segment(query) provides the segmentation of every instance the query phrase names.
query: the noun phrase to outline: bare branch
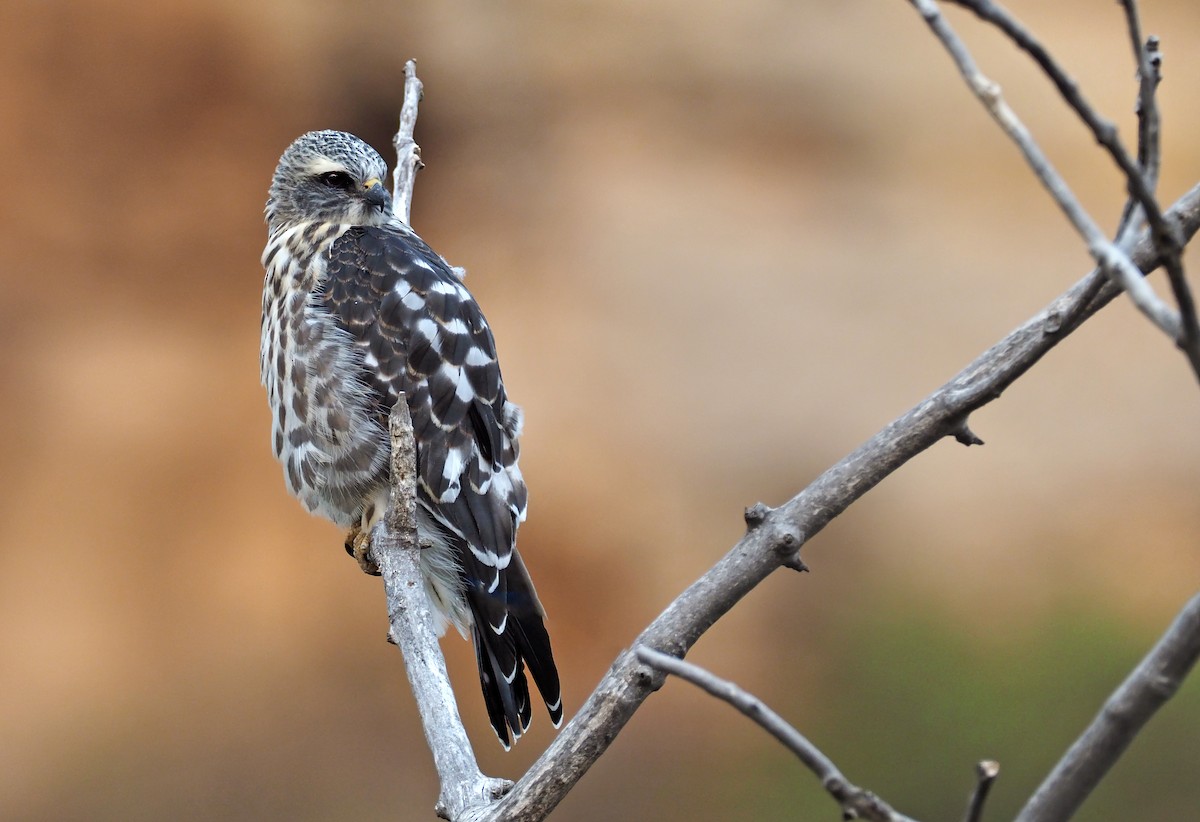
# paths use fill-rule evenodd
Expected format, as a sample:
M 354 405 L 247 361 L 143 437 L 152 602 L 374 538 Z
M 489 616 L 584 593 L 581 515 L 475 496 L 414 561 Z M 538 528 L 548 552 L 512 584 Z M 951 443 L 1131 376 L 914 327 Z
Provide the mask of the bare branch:
M 1121 292 L 1096 270 L 978 358 L 955 377 L 828 470 L 803 491 L 776 510 L 754 505 L 748 512 L 748 531 L 731 550 L 666 608 L 634 642 L 681 658 L 703 633 L 773 571 L 797 555 L 801 546 L 853 503 L 899 467 L 947 435 L 953 435 L 961 420 L 996 398 L 1049 351 Z M 661 677 L 625 650 L 574 717 L 504 799 L 491 808 L 486 820 L 539 820 L 547 816 L 606 749 L 649 694 L 661 684 Z M 1198 184 L 1172 207 L 1170 216 L 1178 221 L 1187 240 L 1200 228 L 1200 188 Z M 1158 266 L 1158 255 L 1149 237 L 1144 237 L 1131 248 L 1130 258 L 1147 272 Z
M 1102 118 L 1084 97 L 1077 84 L 1032 34 L 1004 8 L 991 0 L 946 0 L 951 3 L 964 7 L 998 28 L 1033 59 L 1058 89 L 1064 100 L 1087 126 L 1099 144 L 1104 147 L 1125 176 L 1131 194 L 1145 210 L 1153 230 L 1170 239 L 1170 229 L 1166 224 L 1153 192 L 1154 187 L 1125 148 L 1113 123 Z
M 1160 81 L 1161 58 L 1158 39 L 1152 36 L 1143 43 L 1140 20 L 1136 0 L 1120 0 L 1126 15 L 1127 26 L 1138 71 L 1139 86 L 1136 107 L 1138 122 L 1138 165 L 1150 190 L 1156 191 L 1161 161 L 1160 120 L 1156 97 L 1157 86 Z M 1115 236 L 1118 244 L 1139 230 L 1145 216 L 1132 194 L 1126 204 Z
M 936 0 L 910 0 L 953 58 L 966 83 L 1002 129 L 1018 147 L 1026 161 L 1084 241 L 1100 268 L 1126 291 L 1140 311 L 1173 340 L 1185 352 L 1196 375 L 1200 380 L 1200 332 L 1193 334 L 1183 318 L 1159 298 L 1117 246 L 1109 241 L 1051 164 L 1029 132 L 1002 97 L 999 86 L 981 73 L 966 47 L 942 15 Z M 1182 311 L 1195 313 L 1180 261 L 1182 242 L 1177 227 L 1166 220 L 1135 163 L 1121 145 L 1114 125 L 1101 119 L 1082 97 L 1075 82 L 1067 76 L 1042 46 L 1002 8 L 989 0 L 947 0 L 962 5 L 998 27 L 1035 60 L 1051 78 L 1068 104 L 1077 112 L 1126 175 L 1130 192 L 1143 208 Z
M 1156 91 L 1161 79 L 1162 56 L 1157 36 L 1150 36 L 1143 42 L 1136 0 L 1120 0 L 1126 13 L 1127 23 L 1138 69 L 1139 87 L 1137 106 L 1139 147 L 1138 161 L 1148 189 L 1152 192 L 1156 189 L 1160 170 L 1161 158 L 1160 117 L 1156 99 Z M 1178 342 L 1181 349 L 1187 354 L 1195 369 L 1200 358 L 1200 327 L 1193 295 L 1183 272 L 1181 257 L 1182 248 L 1178 247 L 1173 254 L 1164 254 L 1170 282 L 1180 313 L 1184 334 Z M 1159 245 L 1161 250 L 1167 251 L 1160 238 Z
M 398 159 L 393 174 L 394 185 L 393 194 L 393 212 L 407 225 L 411 224 L 411 206 L 416 174 L 423 165 L 420 158 L 420 149 L 414 138 L 419 103 L 423 95 L 423 86 L 416 74 L 416 61 L 409 59 L 405 67 L 405 89 L 398 130 L 392 142 Z
M 391 450 L 388 510 L 371 535 L 371 553 L 382 577 L 389 615 L 389 641 L 399 646 L 441 785 L 436 811 L 440 817 L 467 821 L 481 807 L 493 802 L 511 787 L 511 782 L 482 775 L 457 709 L 423 579 L 416 521 L 416 455 L 412 423 L 405 395 L 401 393 L 389 417 Z M 394 211 L 407 223 L 416 171 L 420 167 L 419 148 L 412 138 L 422 88 L 411 59 L 406 65 L 405 97 L 398 132 L 393 141 L 397 151 L 393 198 Z
M 1102 118 L 1083 96 L 1077 84 L 1033 35 L 1004 8 L 992 0 L 946 0 L 967 8 L 984 20 L 996 26 L 1033 59 L 1052 81 L 1065 101 L 1091 131 L 1099 144 L 1106 149 L 1125 177 L 1131 198 L 1136 201 L 1146 219 L 1161 255 L 1179 309 L 1177 331 L 1173 333 L 1151 313 L 1147 313 L 1187 356 L 1198 379 L 1200 379 L 1200 328 L 1197 324 L 1196 307 L 1182 267 L 1182 243 L 1176 227 L 1164 217 L 1154 193 L 1157 182 L 1157 161 L 1151 168 L 1135 161 L 1126 150 L 1113 123 Z M 1138 64 L 1139 86 L 1139 145 L 1146 150 L 1157 149 L 1158 114 L 1154 96 L 1158 72 L 1150 63 L 1148 50 L 1142 46 L 1136 0 L 1120 0 L 1134 41 Z M 1129 292 L 1144 314 L 1148 309 L 1139 299 L 1146 300 L 1146 296 Z M 1129 290 L 1123 271 L 1122 284 Z M 1092 254 L 1102 266 L 1103 259 Z
M 946 435 L 974 441 L 966 422 L 971 413 L 996 398 L 1055 345 L 1120 293 L 1102 272 L 1122 263 L 1150 272 L 1162 257 L 1151 238 L 1144 236 L 1112 260 L 1101 255 L 1101 267 L 964 369 L 960 374 L 819 477 L 814 483 L 777 510 L 757 506 L 747 515 L 748 532 L 719 562 L 670 604 L 634 643 L 681 657 L 711 625 L 778 567 L 805 568 L 799 556 L 802 545 L 845 509 L 899 467 Z M 508 783 L 482 776 L 463 733 L 436 640 L 430 650 L 427 637 L 417 640 L 426 647 L 406 659 L 414 692 L 429 686 L 430 678 L 442 680 L 417 698 L 443 786 L 438 812 L 456 820 L 541 819 L 548 815 L 604 751 L 664 676 L 623 651 L 575 717 L 506 796 L 488 807 Z M 394 638 L 404 649 L 406 628 L 428 634 L 428 603 L 421 588 L 415 543 L 410 534 L 407 552 L 386 524 L 377 529 L 375 558 L 385 579 Z M 414 173 L 421 165 L 410 133 L 421 89 L 410 62 L 406 87 L 406 111 L 395 145 L 402 154 L 397 167 L 395 202 L 407 219 Z M 1200 227 L 1200 189 L 1197 185 L 1165 215 L 1179 224 L 1182 244 Z M 406 470 L 398 464 L 393 494 L 405 486 Z M 989 96 L 990 82 L 978 74 L 982 96 Z M 936 7 L 932 0 L 911 0 L 921 7 Z M 424 616 L 409 620 L 405 615 L 423 610 Z M 410 169 L 402 185 L 401 166 Z M 395 435 L 403 441 L 403 425 Z
M 982 818 L 983 808 L 992 785 L 999 774 L 999 764 L 992 760 L 985 760 L 978 763 L 976 767 L 977 783 L 968 803 L 968 807 L 964 816 L 964 822 L 981 822 Z
M 1075 812 L 1152 716 L 1176 691 L 1200 656 L 1200 593 L 1187 603 L 1155 646 L 1106 702 L 1099 714 L 1059 762 L 1017 817 L 1017 822 L 1045 822 L 1065 820 Z
M 879 797 L 850 783 L 832 761 L 805 737 L 759 699 L 731 682 L 720 678 L 703 668 L 641 645 L 635 650 L 639 659 L 652 667 L 685 680 L 733 706 L 764 729 L 795 754 L 805 766 L 816 775 L 825 789 L 842 808 L 844 820 L 859 818 L 883 822 L 913 822 L 910 818 L 895 811 Z
M 421 572 L 416 524 L 416 478 L 415 447 L 411 420 L 405 396 L 401 394 L 389 420 L 392 449 L 392 476 L 387 514 L 372 533 L 372 553 L 383 580 L 390 622 L 389 639 L 400 648 L 441 785 L 436 812 L 445 819 L 462 820 L 469 819 L 471 810 L 494 801 L 511 787 L 512 783 L 482 775 L 460 717 L 445 666 Z
M 1139 86 L 1136 109 L 1139 122 L 1138 155 L 1138 165 L 1145 180 L 1147 188 L 1152 192 L 1156 191 L 1161 163 L 1160 120 L 1156 96 L 1157 88 L 1161 78 L 1161 56 L 1158 38 L 1153 36 L 1143 41 L 1139 14 L 1136 0 L 1120 0 L 1126 16 L 1126 20 L 1138 73 Z

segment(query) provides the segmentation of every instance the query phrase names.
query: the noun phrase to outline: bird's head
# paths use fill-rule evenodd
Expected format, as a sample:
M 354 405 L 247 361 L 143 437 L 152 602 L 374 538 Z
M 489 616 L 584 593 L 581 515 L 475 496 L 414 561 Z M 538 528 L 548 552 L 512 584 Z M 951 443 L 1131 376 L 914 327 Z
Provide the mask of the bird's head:
M 326 130 L 306 133 L 291 144 L 282 155 L 274 174 L 265 211 L 268 223 L 272 228 L 310 221 L 345 223 L 356 225 L 382 225 L 393 218 L 391 198 L 385 185 L 386 165 L 379 153 L 361 139 L 344 132 Z

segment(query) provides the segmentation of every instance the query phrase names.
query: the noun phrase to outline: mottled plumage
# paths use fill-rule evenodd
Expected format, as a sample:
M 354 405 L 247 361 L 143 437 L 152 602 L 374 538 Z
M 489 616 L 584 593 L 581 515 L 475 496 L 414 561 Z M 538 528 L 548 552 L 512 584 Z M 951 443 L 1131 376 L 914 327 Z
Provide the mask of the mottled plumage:
M 357 137 L 327 130 L 303 135 L 283 154 L 269 190 L 260 372 L 273 413 L 273 445 L 290 491 L 310 510 L 352 530 L 347 543 L 368 571 L 373 570 L 366 539 L 386 508 L 389 465 L 388 413 L 403 392 L 413 421 L 418 473 L 418 529 L 427 591 L 438 612 L 474 640 L 485 702 L 492 725 L 505 748 L 529 726 L 531 709 L 524 669 L 528 667 L 556 726 L 562 717 L 559 683 L 539 600 L 515 545 L 518 524 L 525 518 L 527 493 L 517 462 L 522 412 L 506 397 L 492 333 L 477 303 L 446 262 L 392 214 L 382 157 Z

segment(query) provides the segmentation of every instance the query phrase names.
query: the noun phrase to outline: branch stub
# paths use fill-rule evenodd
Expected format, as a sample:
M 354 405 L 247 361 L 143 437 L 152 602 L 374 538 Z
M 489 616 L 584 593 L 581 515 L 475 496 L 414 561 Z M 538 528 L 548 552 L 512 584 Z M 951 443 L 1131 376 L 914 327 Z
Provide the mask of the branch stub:
M 758 502 L 746 508 L 744 513 L 744 517 L 748 530 L 752 530 L 763 523 L 772 509 L 761 502 Z

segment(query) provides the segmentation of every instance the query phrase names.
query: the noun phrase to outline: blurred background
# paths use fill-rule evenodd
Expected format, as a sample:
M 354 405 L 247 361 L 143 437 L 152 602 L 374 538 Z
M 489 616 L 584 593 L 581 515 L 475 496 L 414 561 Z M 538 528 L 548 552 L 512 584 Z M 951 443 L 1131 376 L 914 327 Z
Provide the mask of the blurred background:
M 304 130 L 352 130 L 388 154 L 409 56 L 427 88 L 416 133 L 427 165 L 416 185 L 413 227 L 467 275 L 496 332 L 510 395 L 527 409 L 522 461 L 533 503 L 520 542 L 547 607 L 570 715 L 641 628 L 740 537 L 745 505 L 782 502 L 1088 272 L 1085 249 L 960 80 L 914 10 L 902 0 L 691 2 L 307 2 L 14 0 L 0 10 L 2 208 L 0 620 L 0 818 L 7 820 L 429 820 L 438 785 L 397 652 L 387 645 L 382 588 L 342 552 L 342 534 L 292 501 L 269 449 L 269 412 L 257 377 L 263 200 L 278 154 Z M 958 818 L 982 757 L 1002 762 L 990 816 L 1011 815 L 1200 582 L 1200 393 L 1181 356 L 1124 301 L 1115 302 L 972 421 L 986 448 L 941 443 L 899 471 L 804 548 L 811 575 L 775 574 L 705 636 L 690 658 L 758 693 L 835 759 L 848 776 L 917 818 Z M 746 719 L 674 681 L 651 699 L 554 815 L 555 820 L 833 818 L 838 812 L 811 775 Z M 1156 719 L 1078 817 L 1086 820 L 1190 818 L 1200 806 L 1200 684 L 1194 677 Z M 1123 183 L 1036 71 L 993 33 L 952 8 L 949 15 L 1099 221 L 1111 230 L 1122 205 Z M 1135 70 L 1117 4 L 1097 0 L 1012 4 L 1131 141 Z M 1164 200 L 1172 201 L 1200 179 L 1200 7 L 1189 0 L 1146 0 L 1145 27 L 1163 38 Z M 504 755 L 486 725 L 469 644 L 450 634 L 444 647 L 485 771 L 515 778 L 553 738 L 543 713 L 513 752 Z

